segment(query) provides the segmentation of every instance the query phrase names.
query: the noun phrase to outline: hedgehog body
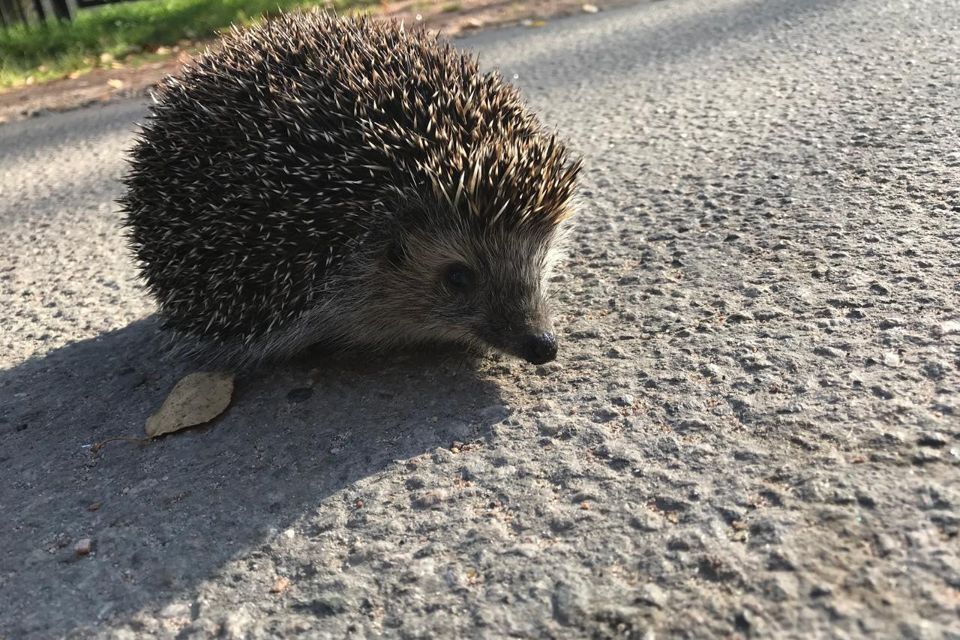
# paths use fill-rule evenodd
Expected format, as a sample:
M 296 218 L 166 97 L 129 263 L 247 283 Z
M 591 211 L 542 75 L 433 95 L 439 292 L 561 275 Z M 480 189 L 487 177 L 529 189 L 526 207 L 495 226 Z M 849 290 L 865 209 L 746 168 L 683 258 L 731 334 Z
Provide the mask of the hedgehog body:
M 158 302 L 160 315 L 181 346 L 202 357 L 237 365 L 290 355 L 314 343 L 373 349 L 429 340 L 492 347 L 539 363 L 557 353 L 547 302 L 547 282 L 567 225 L 579 164 L 525 107 L 519 94 L 496 74 L 480 73 L 475 60 L 422 31 L 408 32 L 399 23 L 307 12 L 284 15 L 247 30 L 234 30 L 216 47 L 161 84 L 133 152 L 122 199 L 128 236 L 146 286 Z

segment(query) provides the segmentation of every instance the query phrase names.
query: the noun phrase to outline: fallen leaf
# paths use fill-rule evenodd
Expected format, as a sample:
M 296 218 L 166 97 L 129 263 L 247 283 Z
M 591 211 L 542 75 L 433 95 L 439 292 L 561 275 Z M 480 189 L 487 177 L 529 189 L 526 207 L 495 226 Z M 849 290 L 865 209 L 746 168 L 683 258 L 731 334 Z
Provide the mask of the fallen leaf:
M 118 90 L 123 88 L 125 85 L 123 81 L 118 79 L 107 79 L 107 84 L 111 87 Z
M 145 431 L 148 436 L 155 437 L 209 422 L 220 415 L 229 406 L 233 391 L 234 375 L 224 372 L 198 372 L 186 376 L 177 383 L 164 402 L 159 411 L 147 419 Z

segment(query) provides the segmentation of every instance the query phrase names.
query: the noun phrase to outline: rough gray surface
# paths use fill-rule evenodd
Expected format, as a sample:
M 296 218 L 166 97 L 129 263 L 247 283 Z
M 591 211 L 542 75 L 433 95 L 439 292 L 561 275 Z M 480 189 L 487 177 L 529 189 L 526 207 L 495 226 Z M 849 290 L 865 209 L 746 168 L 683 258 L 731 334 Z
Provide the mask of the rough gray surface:
M 117 104 L 0 127 L 0 303 L 4 309 L 0 340 L 0 637 L 112 637 L 432 637 L 793 636 L 958 638 L 960 599 L 960 158 L 959 14 L 950 0 L 748 1 L 687 2 L 675 0 L 549 24 L 545 29 L 496 31 L 463 42 L 518 79 L 530 101 L 589 158 L 574 254 L 559 284 L 565 341 L 560 361 L 540 369 L 509 361 L 469 363 L 450 353 L 371 360 L 315 356 L 241 381 L 234 406 L 218 424 L 142 446 L 118 442 L 94 456 L 84 445 L 115 435 L 135 435 L 185 368 L 159 362 L 148 302 L 138 291 L 119 235 L 113 198 L 138 104 Z M 290 587 L 270 593 L 282 576 Z

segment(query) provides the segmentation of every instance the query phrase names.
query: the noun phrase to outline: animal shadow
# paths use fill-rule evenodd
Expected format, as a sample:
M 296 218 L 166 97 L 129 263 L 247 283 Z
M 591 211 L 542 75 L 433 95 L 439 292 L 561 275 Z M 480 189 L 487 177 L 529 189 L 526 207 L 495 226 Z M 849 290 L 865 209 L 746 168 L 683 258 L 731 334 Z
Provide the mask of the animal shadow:
M 142 443 L 110 442 L 94 454 L 90 445 L 117 436 L 141 437 L 144 422 L 189 367 L 163 362 L 153 321 L 148 319 L 102 336 L 68 345 L 0 373 L 0 511 L 5 522 L 0 532 L 0 612 L 0 637 L 45 637 L 93 630 L 103 621 L 182 597 L 202 581 L 214 578 L 229 559 L 321 508 L 325 499 L 350 501 L 348 487 L 394 463 L 461 442 L 487 438 L 501 402 L 496 387 L 459 354 L 447 352 L 409 353 L 390 356 L 337 356 L 308 354 L 293 362 L 239 378 L 230 410 L 212 424 Z M 80 550 L 88 539 L 93 550 L 85 556 Z

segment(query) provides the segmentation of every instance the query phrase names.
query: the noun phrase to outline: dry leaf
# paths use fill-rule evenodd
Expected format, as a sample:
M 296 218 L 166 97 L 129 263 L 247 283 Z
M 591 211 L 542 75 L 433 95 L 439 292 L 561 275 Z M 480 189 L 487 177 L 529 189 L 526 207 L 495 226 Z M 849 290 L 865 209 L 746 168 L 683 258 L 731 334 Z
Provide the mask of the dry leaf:
M 114 89 L 120 90 L 125 86 L 123 81 L 118 79 L 107 79 L 107 84 Z
M 225 411 L 231 402 L 234 376 L 224 372 L 198 372 L 186 376 L 177 383 L 164 402 L 159 411 L 146 420 L 146 432 L 148 436 L 153 437 L 177 431 L 211 421 Z

